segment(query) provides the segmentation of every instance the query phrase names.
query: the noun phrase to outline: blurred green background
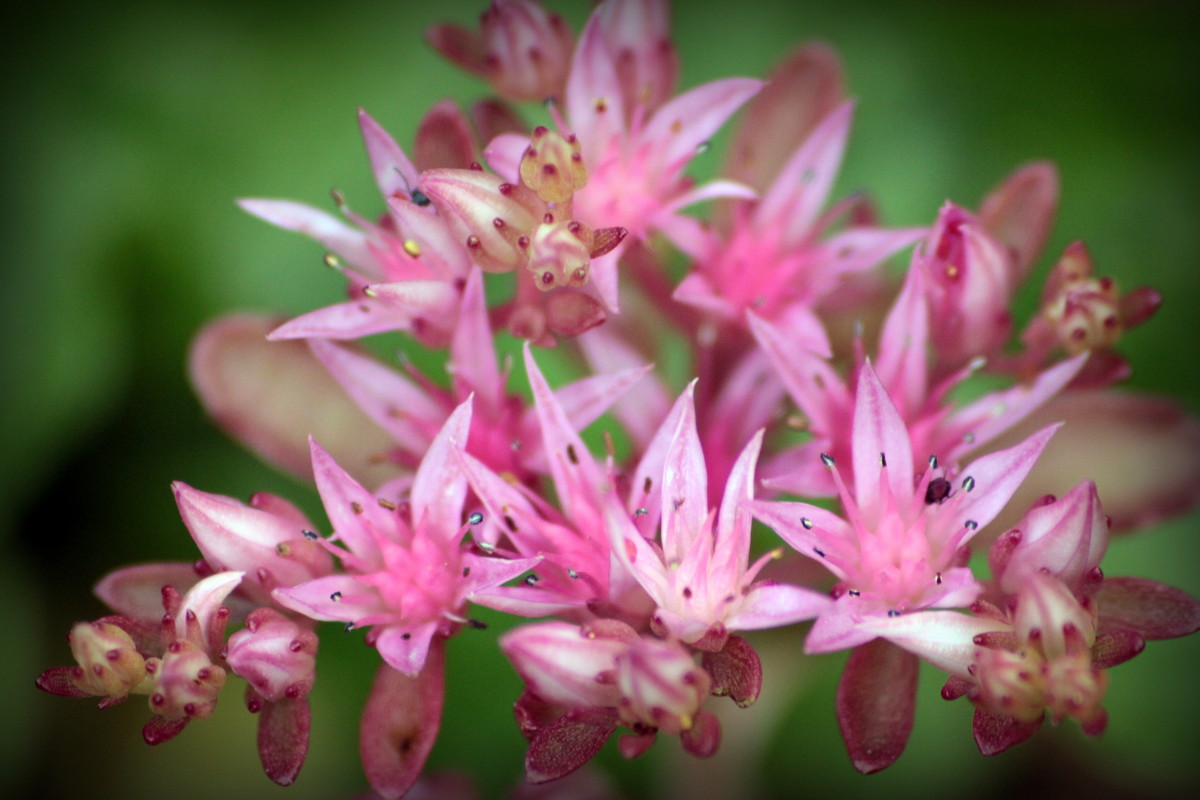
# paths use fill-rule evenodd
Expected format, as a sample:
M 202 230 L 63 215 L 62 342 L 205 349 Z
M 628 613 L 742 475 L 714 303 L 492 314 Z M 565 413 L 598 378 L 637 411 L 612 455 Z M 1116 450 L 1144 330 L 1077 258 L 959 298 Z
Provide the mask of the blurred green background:
M 0 304 L 2 584 L 11 609 L 0 673 L 0 789 L 6 797 L 129 797 L 164 791 L 174 800 L 219 797 L 339 798 L 364 789 L 356 750 L 357 718 L 376 658 L 357 636 L 323 636 L 310 758 L 296 786 L 280 790 L 262 776 L 239 688 L 227 692 L 213 719 L 193 725 L 176 741 L 151 750 L 139 738 L 146 711 L 140 698 L 107 712 L 35 691 L 32 680 L 42 669 L 70 661 L 64 637 L 72 622 L 104 613 L 89 588 L 104 571 L 130 562 L 195 558 L 169 492 L 171 479 L 242 498 L 259 489 L 285 493 L 316 514 L 312 491 L 262 465 L 206 422 L 185 381 L 183 359 L 190 335 L 209 317 L 239 308 L 299 313 L 339 299 L 342 279 L 322 267 L 320 247 L 248 217 L 232 201 L 241 196 L 289 197 L 333 210 L 327 192 L 339 186 L 361 212 L 379 211 L 354 117 L 362 105 L 406 146 L 424 109 L 443 96 L 469 103 L 485 88 L 441 61 L 423 42 L 422 31 L 435 21 L 472 21 L 483 3 L 119 2 L 102 4 L 53 3 L 13 12 L 4 34 L 3 197 L 6 252 Z M 1194 414 L 1200 407 L 1197 346 L 1200 62 L 1186 3 L 1076 2 L 906 3 L 683 2 L 674 12 L 684 87 L 731 74 L 761 76 L 797 42 L 818 37 L 838 47 L 859 107 L 839 191 L 870 188 L 891 225 L 927 225 L 947 198 L 971 206 L 1014 167 L 1030 159 L 1052 158 L 1062 170 L 1063 204 L 1039 276 L 1068 241 L 1084 238 L 1103 273 L 1128 287 L 1151 283 L 1167 297 L 1161 314 L 1122 344 L 1135 365 L 1134 387 L 1180 396 Z M 762 704 L 743 713 L 745 724 L 768 735 L 728 732 L 725 761 L 696 765 L 668 738 L 632 765 L 604 753 L 623 792 L 697 797 L 708 775 L 741 775 L 781 794 L 852 797 L 1067 796 L 1101 787 L 1116 797 L 1188 796 L 1200 788 L 1197 754 L 1200 638 L 1160 643 L 1110 674 L 1110 729 L 1100 741 L 1085 741 L 1072 722 L 998 758 L 980 758 L 970 738 L 970 707 L 939 700 L 936 675 L 926 673 L 910 751 L 888 771 L 868 778 L 853 773 L 836 733 L 832 693 L 845 655 L 783 662 L 796 678 L 790 694 L 768 680 Z M 487 635 L 468 631 L 451 643 L 446 720 L 431 766 L 469 771 L 491 797 L 519 778 L 524 746 L 510 714 L 518 683 Z M 1111 547 L 1107 574 L 1143 574 L 1199 593 L 1194 515 Z M 792 632 L 762 644 L 785 658 L 800 649 Z M 555 3 L 579 30 L 589 4 Z M 715 169 L 719 148 L 698 169 Z

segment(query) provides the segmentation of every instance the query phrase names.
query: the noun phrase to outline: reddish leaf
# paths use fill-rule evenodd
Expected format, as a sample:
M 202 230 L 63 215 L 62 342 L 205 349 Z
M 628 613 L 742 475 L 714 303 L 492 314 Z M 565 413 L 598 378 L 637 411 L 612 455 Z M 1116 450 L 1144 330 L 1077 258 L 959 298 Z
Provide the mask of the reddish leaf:
M 715 754 L 719 748 L 721 740 L 721 729 L 719 719 L 711 713 L 699 708 L 694 717 L 692 727 L 680 733 L 681 744 L 686 751 L 697 758 L 708 758 Z
M 840 729 L 855 768 L 865 774 L 876 772 L 892 764 L 903 752 L 912 729 L 919 662 L 915 656 L 882 639 L 875 639 L 854 649 L 838 686 L 836 706 Z
M 1097 597 L 1099 608 L 1099 626 L 1102 630 L 1114 628 L 1132 631 L 1149 640 L 1180 637 L 1200 630 L 1200 602 L 1184 591 L 1152 580 L 1134 577 L 1105 577 Z
M 294 782 L 306 758 L 311 722 L 310 708 L 307 699 L 285 699 L 265 705 L 260 715 L 257 737 L 260 760 L 267 776 L 279 785 L 286 786 Z
M 419 778 L 439 730 L 444 693 L 444 639 L 436 636 L 430 646 L 423 670 L 415 677 L 409 677 L 385 664 L 379 668 L 360 723 L 360 752 L 368 782 L 379 795 L 390 800 L 403 796 Z
M 190 716 L 177 719 L 169 719 L 155 715 L 147 722 L 143 729 L 143 737 L 148 745 L 157 745 L 163 743 L 177 736 L 186 726 L 190 720 Z
M 569 711 L 553 723 L 542 728 L 532 743 L 526 757 L 527 780 L 532 783 L 542 783 L 563 777 L 581 767 L 597 754 L 616 728 L 617 719 L 615 710 L 587 708 Z
M 743 637 L 730 636 L 722 650 L 717 653 L 704 652 L 702 666 L 710 674 L 713 683 L 712 694 L 719 696 L 730 696 L 739 707 L 748 707 L 756 701 L 761 690 L 762 678 L 762 666 L 757 652 Z
M 1092 660 L 1093 666 L 1103 669 L 1111 668 L 1128 660 L 1142 652 L 1145 646 L 1145 639 L 1140 635 L 1132 631 L 1124 630 L 1115 630 L 1098 634 L 1092 647 Z
M 81 690 L 76 684 L 74 679 L 79 667 L 59 666 L 45 670 L 35 681 L 36 686 L 40 689 L 49 693 L 65 697 L 80 698 L 91 696 L 88 692 Z
M 981 753 L 986 756 L 995 755 L 1030 738 L 1042 724 L 1042 717 L 1030 722 L 1021 722 L 1010 717 L 992 714 L 981 709 L 976 709 L 973 722 L 973 730 L 976 743 Z

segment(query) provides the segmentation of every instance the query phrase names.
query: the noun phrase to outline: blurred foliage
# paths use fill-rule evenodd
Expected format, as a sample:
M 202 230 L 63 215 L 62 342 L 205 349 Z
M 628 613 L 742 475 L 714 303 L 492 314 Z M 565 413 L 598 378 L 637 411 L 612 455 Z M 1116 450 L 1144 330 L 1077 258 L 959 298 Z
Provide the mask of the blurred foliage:
M 357 718 L 376 659 L 355 634 L 322 640 L 311 755 L 296 787 L 278 790 L 262 776 L 238 690 L 228 691 L 214 719 L 193 725 L 177 741 L 152 750 L 139 740 L 146 710 L 137 699 L 110 711 L 37 693 L 31 683 L 41 669 L 70 659 L 64 640 L 72 621 L 104 613 L 89 588 L 105 570 L 134 561 L 191 559 L 195 556 L 167 489 L 171 479 L 242 498 L 257 490 L 279 491 L 317 515 L 314 492 L 260 464 L 206 422 L 186 383 L 182 362 L 190 336 L 205 320 L 237 308 L 303 312 L 337 299 L 342 279 L 322 268 L 318 246 L 252 219 L 232 204 L 243 196 L 291 197 L 332 210 L 327 191 L 338 186 L 363 213 L 379 210 L 354 118 L 362 105 L 406 145 L 423 110 L 445 95 L 466 103 L 483 95 L 485 87 L 440 61 L 420 36 L 429 23 L 473 20 L 482 3 L 143 2 L 120 0 L 102 5 L 53 2 L 14 10 L 5 30 L 2 172 L 6 251 L 1 309 L 0 530 L 8 547 L 0 572 L 15 609 L 0 674 L 6 713 L 0 717 L 0 786 L 7 797 L 132 796 L 166 789 L 174 800 L 215 797 L 347 798 L 363 788 L 356 750 Z M 819 38 L 839 48 L 858 109 L 840 190 L 870 189 L 890 224 L 928 224 L 947 198 L 971 207 L 1016 165 L 1044 157 L 1060 165 L 1062 208 L 1039 275 L 1070 240 L 1086 239 L 1102 273 L 1127 286 L 1152 284 L 1167 297 L 1160 316 L 1122 343 L 1135 368 L 1134 387 L 1173 394 L 1200 411 L 1200 374 L 1195 364 L 1200 159 L 1196 104 L 1200 67 L 1185 3 L 1077 2 L 905 3 L 682 2 L 674 14 L 684 87 L 729 74 L 762 75 L 798 41 Z M 848 797 L 887 791 L 892 796 L 1056 796 L 1103 788 L 1112 796 L 1165 796 L 1199 788 L 1194 744 L 1199 640 L 1158 643 L 1112 674 L 1110 731 L 1098 742 L 1086 741 L 1070 723 L 996 759 L 979 758 L 970 739 L 967 701 L 944 703 L 928 670 L 910 751 L 891 770 L 866 779 L 852 772 L 835 730 L 832 693 L 844 655 L 784 662 L 796 677 L 790 693 L 770 694 L 745 719 L 780 726 L 762 745 L 760 788 Z M 519 776 L 524 746 L 509 712 L 519 684 L 487 635 L 468 631 L 451 643 L 447 717 L 431 765 L 471 771 L 493 797 Z M 1113 545 L 1107 572 L 1151 576 L 1198 593 L 1193 516 Z M 665 739 L 645 758 L 613 771 L 630 795 L 657 788 L 686 797 L 688 783 L 723 767 L 678 758 L 678 743 Z M 791 630 L 764 641 L 775 653 L 799 654 L 800 636 Z M 578 31 L 588 4 L 558 2 Z M 721 136 L 700 171 L 719 166 Z

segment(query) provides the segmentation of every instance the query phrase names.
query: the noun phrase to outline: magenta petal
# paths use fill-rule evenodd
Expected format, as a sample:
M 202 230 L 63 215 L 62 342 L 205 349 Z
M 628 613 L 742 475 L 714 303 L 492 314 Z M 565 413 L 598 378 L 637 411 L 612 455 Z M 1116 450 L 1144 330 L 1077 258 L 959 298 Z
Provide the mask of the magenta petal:
M 911 497 L 913 482 L 913 459 L 911 442 L 908 430 L 888 392 L 868 362 L 860 369 L 855 400 L 852 449 L 854 488 L 859 508 L 869 524 L 879 521 L 883 510 L 891 505 L 880 494 L 882 486 L 886 481 L 892 497 L 899 501 Z
M 1102 629 L 1114 628 L 1128 630 L 1150 640 L 1180 637 L 1200 630 L 1200 602 L 1184 591 L 1149 579 L 1133 577 L 1109 577 L 1104 579 L 1097 598 L 1100 616 L 1099 622 Z
M 915 656 L 886 641 L 877 639 L 860 646 L 853 651 L 838 686 L 836 706 L 840 729 L 855 768 L 865 774 L 876 772 L 892 764 L 904 750 L 913 725 L 919 661 Z
M 311 724 L 311 713 L 307 698 L 293 699 L 284 698 L 276 702 L 266 704 L 260 714 L 257 738 L 260 760 L 267 776 L 278 785 L 287 786 L 294 782 L 306 758 Z
M 1038 729 L 1044 721 L 1040 718 L 1030 722 L 1022 722 L 1009 717 L 992 714 L 981 709 L 976 709 L 973 722 L 974 738 L 982 755 L 996 755 L 1015 745 L 1028 740 Z
M 567 775 L 581 767 L 597 754 L 616 728 L 616 710 L 587 708 L 571 710 L 554 722 L 540 729 L 530 746 L 526 758 L 526 775 L 529 783 L 544 783 Z
M 419 777 L 439 731 L 444 693 L 444 639 L 438 638 L 429 649 L 424 668 L 416 677 L 408 677 L 384 664 L 379 668 L 364 710 L 360 725 L 360 752 L 368 782 L 377 793 L 388 800 L 395 800 L 405 794 Z

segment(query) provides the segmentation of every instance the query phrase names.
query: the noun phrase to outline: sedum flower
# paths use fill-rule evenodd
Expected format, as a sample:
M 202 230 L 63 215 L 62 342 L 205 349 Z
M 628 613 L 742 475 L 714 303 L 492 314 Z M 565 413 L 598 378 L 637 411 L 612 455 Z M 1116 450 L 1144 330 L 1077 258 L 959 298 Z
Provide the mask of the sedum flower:
M 782 554 L 774 550 L 749 563 L 751 515 L 743 507 L 754 495 L 754 468 L 762 443 L 762 430 L 755 435 L 741 453 L 728 478 L 719 509 L 709 509 L 706 467 L 696 426 L 692 385 L 688 387 L 663 426 L 666 444 L 659 487 L 653 496 L 660 504 L 660 547 L 646 539 L 628 515 L 611 506 L 607 518 L 614 551 L 658 606 L 650 622 L 655 632 L 705 651 L 722 652 L 732 631 L 771 628 L 811 619 L 829 605 L 828 599 L 807 589 L 756 579 L 763 566 Z
M 339 621 L 356 628 L 372 627 L 367 640 L 378 649 L 386 664 L 412 678 L 420 674 L 433 639 L 446 637 L 468 620 L 464 615 L 467 601 L 530 568 L 538 559 L 507 561 L 474 554 L 460 543 L 466 528 L 461 519 L 467 484 L 452 456 L 458 441 L 465 441 L 470 429 L 471 408 L 469 399 L 455 410 L 432 443 L 415 476 L 407 502 L 401 504 L 374 496 L 346 473 L 314 441 L 312 448 L 317 487 L 336 534 L 323 545 L 339 558 L 346 573 L 325 576 L 288 588 L 278 588 L 272 595 L 281 605 L 317 620 Z

